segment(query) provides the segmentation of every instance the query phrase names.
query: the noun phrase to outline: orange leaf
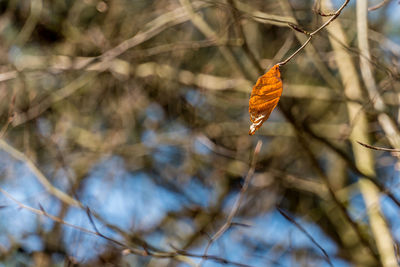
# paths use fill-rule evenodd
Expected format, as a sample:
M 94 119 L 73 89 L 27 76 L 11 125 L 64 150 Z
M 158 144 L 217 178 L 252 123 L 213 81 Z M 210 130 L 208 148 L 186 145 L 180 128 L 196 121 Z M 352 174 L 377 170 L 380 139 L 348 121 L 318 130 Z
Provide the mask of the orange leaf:
M 255 85 L 252 90 L 251 96 L 249 102 L 249 107 L 250 119 L 252 123 L 250 127 L 249 135 L 253 135 L 269 117 L 271 113 L 277 105 L 280 99 L 282 92 L 282 81 L 280 77 L 279 65 L 274 65 L 270 70 L 260 77 L 258 79 Z

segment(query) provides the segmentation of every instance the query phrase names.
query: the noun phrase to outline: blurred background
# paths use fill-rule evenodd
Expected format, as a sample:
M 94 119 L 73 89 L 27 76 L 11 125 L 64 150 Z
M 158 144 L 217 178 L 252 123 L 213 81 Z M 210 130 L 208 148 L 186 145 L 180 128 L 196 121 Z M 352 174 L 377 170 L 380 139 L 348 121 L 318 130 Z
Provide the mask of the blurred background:
M 81 0 L 12 0 L 0 2 L 0 217 L 0 266 L 381 266 L 396 266 L 400 237 L 400 197 L 398 152 L 374 150 L 359 145 L 357 141 L 378 147 L 400 148 L 398 129 L 400 93 L 400 6 L 398 1 L 351 1 L 335 21 L 312 38 L 311 43 L 282 68 L 283 94 L 277 109 L 254 136 L 249 136 L 248 98 L 257 78 L 275 64 L 285 59 L 306 41 L 307 35 L 289 27 L 289 23 L 307 31 L 313 31 L 323 24 L 346 1 L 254 0 Z M 254 149 L 260 140 L 262 144 L 259 153 Z

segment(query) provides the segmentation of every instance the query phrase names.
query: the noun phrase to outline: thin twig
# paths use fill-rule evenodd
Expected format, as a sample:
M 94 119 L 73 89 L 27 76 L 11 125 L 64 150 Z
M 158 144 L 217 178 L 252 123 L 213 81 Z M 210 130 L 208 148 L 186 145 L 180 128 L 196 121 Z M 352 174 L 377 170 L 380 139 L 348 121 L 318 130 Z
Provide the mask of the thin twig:
M 226 221 L 219 229 L 211 238 L 208 243 L 205 249 L 203 254 L 206 255 L 209 249 L 213 242 L 214 242 L 224 234 L 230 227 L 232 223 L 233 218 L 235 217 L 239 209 L 244 197 L 245 192 L 246 192 L 251 179 L 255 171 L 255 166 L 257 158 L 262 146 L 262 142 L 263 141 L 259 140 L 254 150 L 253 157 L 251 164 L 251 166 L 245 178 L 245 180 L 242 188 L 237 199 L 236 200 L 226 220 Z M 202 263 L 203 262 L 200 262 L 200 267 Z
M 299 27 L 301 26 L 292 23 L 288 23 L 289 26 L 293 29 L 299 32 L 309 36 L 311 33 L 301 28 Z
M 303 45 L 299 48 L 291 55 L 285 60 L 277 64 L 280 66 L 282 66 L 286 64 L 287 63 L 303 49 L 304 49 L 314 36 L 327 26 L 340 15 L 341 11 L 346 7 L 350 0 L 346 0 L 338 10 L 333 14 L 329 20 L 328 20 L 316 30 L 308 34 L 309 37 L 308 38 Z
M 373 11 L 378 9 L 382 7 L 386 4 L 390 2 L 390 0 L 384 0 L 380 3 L 375 5 L 368 8 L 368 11 Z
M 173 249 L 177 251 L 180 255 L 183 255 L 195 258 L 199 258 L 213 260 L 222 264 L 227 264 L 236 266 L 241 267 L 252 267 L 249 265 L 240 263 L 227 260 L 223 258 L 217 256 L 211 255 L 203 255 L 205 254 L 200 255 L 187 252 L 188 251 L 180 250 L 172 245 L 170 245 Z
M 321 0 L 316 0 L 314 4 L 313 11 L 319 15 L 322 16 L 326 17 L 331 16 L 332 16 L 336 13 L 325 13 L 321 11 Z
M 282 209 L 278 207 L 277 208 L 278 212 L 286 219 L 290 222 L 292 223 L 302 232 L 309 238 L 311 242 L 319 248 L 324 255 L 326 259 L 330 266 L 334 266 L 333 265 L 328 254 L 324 248 L 319 244 L 318 243 L 303 227 L 292 218 Z
M 395 149 L 379 147 L 366 144 L 359 141 L 356 142 L 363 146 L 367 148 L 380 151 L 393 152 L 400 152 L 400 149 Z

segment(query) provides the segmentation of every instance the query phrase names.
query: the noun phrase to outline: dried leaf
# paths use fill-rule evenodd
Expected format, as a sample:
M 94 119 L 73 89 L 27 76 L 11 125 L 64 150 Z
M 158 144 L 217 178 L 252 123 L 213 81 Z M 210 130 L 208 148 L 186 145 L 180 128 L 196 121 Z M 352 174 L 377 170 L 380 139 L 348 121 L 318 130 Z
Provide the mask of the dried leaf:
M 278 103 L 280 99 L 282 92 L 282 81 L 280 77 L 279 65 L 275 65 L 267 72 L 258 79 L 255 85 L 252 90 L 251 96 L 249 102 L 249 108 L 250 118 L 252 125 L 250 126 L 249 135 L 253 135 L 269 117 L 271 113 Z

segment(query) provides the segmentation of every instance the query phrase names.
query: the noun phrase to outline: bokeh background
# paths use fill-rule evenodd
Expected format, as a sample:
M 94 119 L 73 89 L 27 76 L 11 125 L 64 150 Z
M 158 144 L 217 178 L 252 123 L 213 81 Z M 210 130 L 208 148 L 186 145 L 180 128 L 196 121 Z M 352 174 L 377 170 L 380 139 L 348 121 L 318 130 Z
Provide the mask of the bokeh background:
M 284 87 L 280 104 L 256 135 L 249 136 L 248 101 L 253 84 L 261 74 L 293 53 L 307 39 L 306 35 L 289 27 L 290 23 L 308 31 L 315 30 L 331 17 L 319 15 L 334 12 L 345 1 L 312 0 L 106 0 L 11 0 L 0 2 L 0 209 L 0 266 L 381 266 L 396 266 L 400 236 L 400 198 L 398 153 L 372 150 L 355 143 L 359 141 L 379 147 L 400 148 L 398 129 L 400 93 L 400 5 L 397 1 L 351 1 L 336 20 L 312 39 L 311 43 L 281 69 Z M 380 4 L 379 8 L 366 11 L 368 20 L 364 27 L 362 12 L 364 2 L 370 7 Z M 229 226 L 214 242 L 209 241 L 224 225 Z M 261 151 L 254 153 L 257 141 L 262 141 Z M 241 190 L 247 176 L 249 182 L 247 190 Z M 228 220 L 239 200 L 240 208 Z

